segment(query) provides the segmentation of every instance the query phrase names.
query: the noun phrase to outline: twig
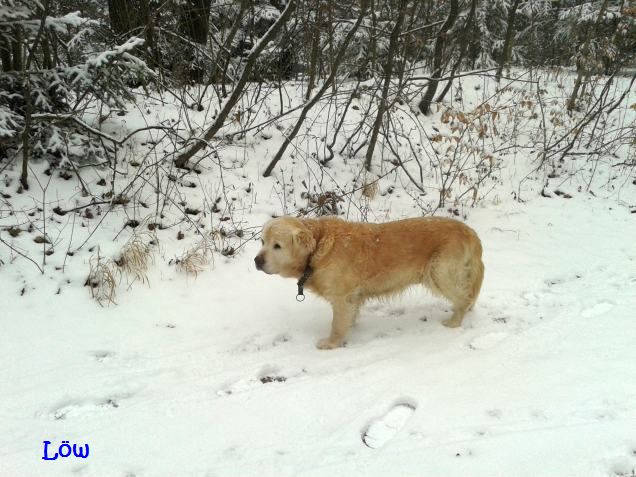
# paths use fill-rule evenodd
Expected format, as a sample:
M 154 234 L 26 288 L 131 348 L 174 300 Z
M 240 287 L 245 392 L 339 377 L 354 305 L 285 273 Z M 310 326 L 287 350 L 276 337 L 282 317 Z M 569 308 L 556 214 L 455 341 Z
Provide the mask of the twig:
M 25 258 L 31 262 L 37 267 L 41 274 L 45 273 L 44 272 L 43 268 L 36 262 L 31 258 L 25 254 L 21 252 L 15 248 L 10 244 L 4 240 L 0 237 L 0 242 L 1 242 L 8 247 L 13 251 L 24 258 Z

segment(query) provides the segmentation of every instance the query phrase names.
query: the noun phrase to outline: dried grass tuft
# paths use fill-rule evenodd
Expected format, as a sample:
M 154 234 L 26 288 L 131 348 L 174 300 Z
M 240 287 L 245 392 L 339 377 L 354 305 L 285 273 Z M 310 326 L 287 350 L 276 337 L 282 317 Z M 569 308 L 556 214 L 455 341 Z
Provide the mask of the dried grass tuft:
M 372 183 L 366 182 L 365 178 L 365 183 L 362 188 L 361 192 L 362 196 L 369 199 L 373 199 L 376 197 L 379 190 L 379 186 L 377 181 L 371 182 Z
M 343 198 L 334 191 L 325 191 L 327 192 L 313 193 L 303 192 L 300 197 L 307 199 L 308 203 L 308 209 L 313 210 L 317 216 L 339 215 L 341 211 L 340 203 L 344 202 Z
M 181 256 L 176 258 L 173 263 L 179 271 L 197 276 L 199 272 L 203 271 L 213 260 L 214 247 L 210 240 L 206 237 L 204 237 L 196 244 L 188 250 Z
M 142 231 L 132 235 L 121 251 L 119 256 L 115 261 L 116 265 L 128 276 L 143 283 L 147 282 L 148 278 L 146 273 L 150 264 L 154 262 L 154 249 L 157 245 L 157 239 L 155 234 L 150 231 Z
M 97 256 L 89 258 L 89 275 L 84 286 L 89 286 L 91 295 L 102 307 L 105 304 L 116 304 L 115 300 L 116 288 L 121 279 L 121 271 L 112 260 L 101 257 L 98 252 Z
M 150 264 L 154 262 L 154 249 L 158 244 L 156 236 L 153 232 L 145 231 L 133 234 L 123 247 L 117 259 L 105 259 L 99 255 L 99 248 L 97 255 L 90 258 L 89 263 L 89 275 L 86 281 L 85 285 L 90 287 L 91 295 L 102 307 L 106 304 L 116 304 L 115 299 L 117 286 L 119 285 L 124 274 L 134 281 L 139 280 L 144 283 L 148 281 L 146 273 Z

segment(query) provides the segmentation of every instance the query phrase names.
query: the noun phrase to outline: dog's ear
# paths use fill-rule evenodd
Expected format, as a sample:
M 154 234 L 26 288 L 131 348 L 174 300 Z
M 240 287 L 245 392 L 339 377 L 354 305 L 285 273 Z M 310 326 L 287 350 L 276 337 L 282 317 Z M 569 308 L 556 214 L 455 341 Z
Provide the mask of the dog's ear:
M 316 248 L 316 242 L 314 236 L 308 228 L 304 227 L 298 229 L 294 231 L 293 236 L 293 241 L 294 245 L 298 245 L 302 247 L 311 252 Z
M 314 263 L 320 262 L 323 259 L 330 253 L 334 245 L 335 241 L 335 237 L 331 234 L 330 235 L 324 236 L 321 239 L 318 243 L 315 250 L 313 259 Z

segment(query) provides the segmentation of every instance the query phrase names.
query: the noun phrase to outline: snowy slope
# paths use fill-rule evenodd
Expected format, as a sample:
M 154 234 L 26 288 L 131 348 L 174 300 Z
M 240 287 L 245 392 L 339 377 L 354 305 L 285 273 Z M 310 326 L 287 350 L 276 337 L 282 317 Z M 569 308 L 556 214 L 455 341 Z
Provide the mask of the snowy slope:
M 235 259 L 216 254 L 213 266 L 195 276 L 175 272 L 169 262 L 184 246 L 174 237 L 187 223 L 158 232 L 160 245 L 147 275 L 148 283 L 121 284 L 114 305 L 99 307 L 83 285 L 96 244 L 104 255 L 114 255 L 130 233 L 121 224 L 138 210 L 110 214 L 92 236 L 94 221 L 74 231 L 88 242 L 69 258 L 58 246 L 41 275 L 33 265 L 2 248 L 4 265 L 0 269 L 0 476 L 288 476 L 632 476 L 636 470 L 636 216 L 630 212 L 636 187 L 628 180 L 620 190 L 598 187 L 596 195 L 575 192 L 583 179 L 572 175 L 565 184 L 575 197 L 541 197 L 542 179 L 524 181 L 524 203 L 510 200 L 511 190 L 520 191 L 518 179 L 530 169 L 521 156 L 514 165 L 502 165 L 502 183 L 490 199 L 469 211 L 467 223 L 478 232 L 484 245 L 485 281 L 479 301 L 461 329 L 448 329 L 439 324 L 450 312 L 445 302 L 415 288 L 396 300 L 367 304 L 344 349 L 317 351 L 314 343 L 328 332 L 330 306 L 312 295 L 304 303 L 295 302 L 295 282 L 256 272 L 252 259 L 260 244 L 247 238 Z M 272 213 L 294 212 L 299 191 L 281 199 L 285 187 L 257 175 L 264 165 L 260 160 L 225 173 L 241 206 L 234 211 L 237 222 L 256 227 Z M 381 220 L 422 213 L 402 190 L 370 200 L 370 219 Z M 63 440 L 90 446 L 90 457 L 43 460 L 43 440 L 51 441 L 55 451 Z M 224 158 L 270 157 L 277 148 L 266 141 L 224 149 Z M 213 168 L 196 179 L 201 186 L 183 193 L 208 205 L 219 180 Z M 82 198 L 68 183 L 54 176 L 54 197 L 66 207 Z M 69 218 L 47 222 L 64 245 L 71 229 Z M 12 193 L 11 203 L 16 209 L 37 205 L 38 195 Z M 335 182 L 354 175 L 347 167 L 335 163 L 330 171 Z M 13 243 L 33 252 L 38 249 L 21 235 Z M 598 170 L 597 178 L 602 184 L 612 172 Z
M 1 475 L 335 475 L 610 475 L 630 472 L 636 465 L 636 381 L 634 377 L 636 330 L 634 319 L 636 276 L 635 224 L 632 216 L 602 200 L 573 205 L 546 199 L 516 208 L 474 211 L 471 222 L 484 241 L 487 278 L 478 306 L 462 330 L 448 330 L 439 324 L 448 312 L 444 303 L 415 290 L 396 302 L 368 306 L 345 348 L 329 352 L 317 351 L 313 343 L 328 330 L 328 306 L 314 298 L 296 304 L 293 282 L 256 273 L 249 253 L 193 280 L 157 276 L 149 287 L 124 296 L 117 307 L 99 309 L 86 299 L 85 289 L 71 290 L 56 296 L 45 289 L 34 291 L 28 301 L 15 292 L 6 295 L 3 341 Z M 378 449 L 367 448 L 361 438 L 366 430 L 399 402 L 416 408 L 401 428 Z M 85 461 L 41 461 L 42 440 L 90 443 L 92 455 Z

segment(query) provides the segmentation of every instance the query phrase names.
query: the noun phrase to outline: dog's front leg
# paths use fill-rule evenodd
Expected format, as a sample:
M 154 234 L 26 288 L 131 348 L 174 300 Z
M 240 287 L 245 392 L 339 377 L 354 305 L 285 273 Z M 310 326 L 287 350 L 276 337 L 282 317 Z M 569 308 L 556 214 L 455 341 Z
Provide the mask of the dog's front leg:
M 356 301 L 346 297 L 339 297 L 330 300 L 332 305 L 333 315 L 330 337 L 319 340 L 317 344 L 317 348 L 322 349 L 331 349 L 339 347 L 344 344 L 344 340 L 358 313 L 359 309 L 359 305 Z

